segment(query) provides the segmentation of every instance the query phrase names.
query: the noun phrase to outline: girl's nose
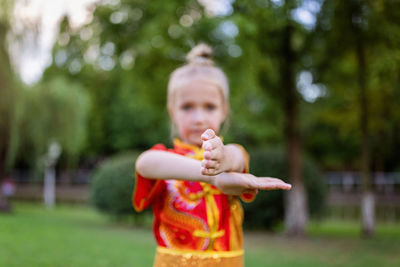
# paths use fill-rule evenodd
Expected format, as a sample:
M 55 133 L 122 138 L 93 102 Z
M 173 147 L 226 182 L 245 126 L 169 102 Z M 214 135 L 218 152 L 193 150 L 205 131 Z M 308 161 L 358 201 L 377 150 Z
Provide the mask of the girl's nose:
M 193 114 L 193 119 L 195 123 L 200 123 L 204 122 L 205 116 L 204 112 L 200 109 L 196 109 Z

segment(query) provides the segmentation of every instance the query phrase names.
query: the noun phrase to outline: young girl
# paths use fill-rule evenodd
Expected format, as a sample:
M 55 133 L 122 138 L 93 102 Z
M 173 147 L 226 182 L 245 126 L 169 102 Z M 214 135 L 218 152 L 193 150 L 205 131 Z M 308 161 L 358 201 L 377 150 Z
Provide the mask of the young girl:
M 140 155 L 136 162 L 136 184 L 133 199 L 134 208 L 139 212 L 152 205 L 154 217 L 153 231 L 158 245 L 154 266 L 243 266 L 242 229 L 243 211 L 238 198 L 247 201 L 252 201 L 258 189 L 265 190 L 279 189 L 288 190 L 292 187 L 279 179 L 266 177 L 258 178 L 248 173 L 249 156 L 241 146 L 232 144 L 224 145 L 218 134 L 221 126 L 229 113 L 229 91 L 226 77 L 222 71 L 214 65 L 211 59 L 212 50 L 202 43 L 191 50 L 187 57 L 188 63 L 173 72 L 168 85 L 168 97 L 167 108 L 173 124 L 173 128 L 180 138 L 174 139 L 174 148 L 169 149 L 159 144 Z

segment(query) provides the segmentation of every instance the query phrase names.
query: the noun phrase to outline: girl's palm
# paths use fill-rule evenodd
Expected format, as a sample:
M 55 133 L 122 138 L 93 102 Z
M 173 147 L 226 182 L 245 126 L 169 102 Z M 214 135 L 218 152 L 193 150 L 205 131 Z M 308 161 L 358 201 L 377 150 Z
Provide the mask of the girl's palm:
M 222 173 L 216 176 L 215 184 L 220 190 L 226 194 L 235 195 L 239 195 L 245 193 L 256 193 L 258 189 L 261 190 L 275 190 L 279 189 L 286 190 L 290 190 L 291 185 L 286 183 L 279 179 L 270 177 L 257 177 L 251 174 L 245 173 L 229 172 L 227 173 Z

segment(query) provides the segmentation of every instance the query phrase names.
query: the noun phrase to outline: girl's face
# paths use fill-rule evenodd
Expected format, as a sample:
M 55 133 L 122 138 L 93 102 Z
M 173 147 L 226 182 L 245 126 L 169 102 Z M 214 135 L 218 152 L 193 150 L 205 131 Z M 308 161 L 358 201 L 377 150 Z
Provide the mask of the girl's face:
M 200 146 L 202 145 L 201 134 L 206 130 L 210 128 L 218 134 L 220 127 L 226 116 L 226 111 L 221 90 L 217 86 L 205 81 L 193 81 L 176 90 L 173 97 L 173 104 L 170 109 L 169 112 L 172 119 L 177 128 L 180 137 L 184 142 Z

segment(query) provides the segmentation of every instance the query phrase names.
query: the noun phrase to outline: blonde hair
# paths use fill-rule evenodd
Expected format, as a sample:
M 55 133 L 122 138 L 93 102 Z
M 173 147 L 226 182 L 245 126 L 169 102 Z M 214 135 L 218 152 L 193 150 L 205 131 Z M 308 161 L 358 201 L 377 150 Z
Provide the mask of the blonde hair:
M 174 94 L 178 88 L 180 88 L 191 80 L 196 79 L 201 80 L 216 85 L 220 89 L 223 96 L 223 105 L 227 114 L 229 113 L 229 88 L 226 76 L 222 70 L 214 65 L 212 58 L 213 52 L 211 47 L 202 43 L 193 48 L 186 56 L 187 63 L 173 72 L 170 77 L 168 85 L 167 104 L 168 109 L 171 109 L 173 105 L 173 100 Z

